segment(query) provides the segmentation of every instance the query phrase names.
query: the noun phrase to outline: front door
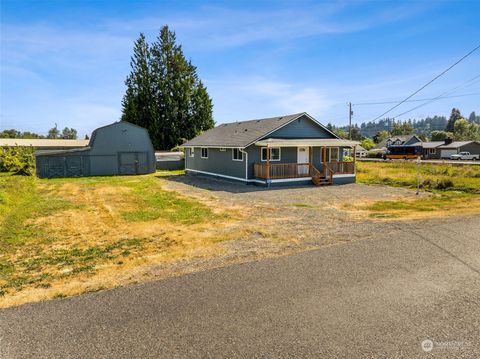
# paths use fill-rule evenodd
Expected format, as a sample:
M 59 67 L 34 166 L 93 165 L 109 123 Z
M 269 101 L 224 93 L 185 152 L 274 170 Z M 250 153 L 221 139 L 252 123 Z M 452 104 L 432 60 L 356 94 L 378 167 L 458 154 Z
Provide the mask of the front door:
M 297 166 L 298 174 L 308 176 L 309 170 L 309 147 L 298 147 L 297 150 L 297 162 L 299 165 Z

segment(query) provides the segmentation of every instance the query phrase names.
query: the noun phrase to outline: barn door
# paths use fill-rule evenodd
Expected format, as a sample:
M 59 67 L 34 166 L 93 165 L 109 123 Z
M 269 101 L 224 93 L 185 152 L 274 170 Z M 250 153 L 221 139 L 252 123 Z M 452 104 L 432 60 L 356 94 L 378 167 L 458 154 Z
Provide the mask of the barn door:
M 124 175 L 143 174 L 148 173 L 148 152 L 119 152 L 119 174 Z
M 66 173 L 66 177 L 80 177 L 84 175 L 83 167 L 83 160 L 81 156 L 66 156 L 65 159 Z

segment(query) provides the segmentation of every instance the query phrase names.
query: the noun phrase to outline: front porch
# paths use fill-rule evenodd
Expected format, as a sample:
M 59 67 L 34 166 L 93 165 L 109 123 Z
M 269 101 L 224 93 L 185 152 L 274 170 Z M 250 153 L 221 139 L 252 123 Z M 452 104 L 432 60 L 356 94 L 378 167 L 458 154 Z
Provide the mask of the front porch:
M 253 165 L 253 175 L 255 179 L 263 180 L 268 184 L 277 182 L 298 181 L 311 181 L 316 185 L 327 185 L 335 183 L 355 182 L 356 167 L 355 156 L 350 160 L 344 160 L 343 151 L 344 148 L 351 148 L 354 154 L 357 142 L 338 139 L 302 139 L 298 140 L 286 139 L 281 140 L 277 139 L 269 139 L 255 143 L 261 148 L 261 162 L 255 162 Z M 280 156 L 282 149 L 286 152 L 288 148 L 290 154 L 296 151 L 296 164 L 292 160 L 292 155 L 288 156 L 287 161 L 283 160 Z M 340 178 L 344 179 L 340 181 L 334 181 Z

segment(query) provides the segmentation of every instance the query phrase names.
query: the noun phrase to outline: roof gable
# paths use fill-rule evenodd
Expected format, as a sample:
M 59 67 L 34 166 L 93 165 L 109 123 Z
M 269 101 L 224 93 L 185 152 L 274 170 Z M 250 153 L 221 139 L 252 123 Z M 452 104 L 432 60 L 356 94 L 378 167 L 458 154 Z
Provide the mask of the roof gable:
M 270 137 L 274 138 L 293 139 L 312 138 L 316 139 L 333 138 L 339 138 L 326 128 L 320 124 L 308 115 L 305 114 L 293 120 L 288 123 L 280 128 L 267 135 L 261 138 Z
M 301 117 L 308 118 L 314 123 L 314 126 L 329 132 L 328 130 L 306 113 L 300 113 L 289 115 L 270 118 L 222 124 L 214 128 L 207 131 L 182 145 L 182 147 L 192 147 L 196 146 L 209 147 L 246 147 L 258 140 L 270 135 L 295 120 Z

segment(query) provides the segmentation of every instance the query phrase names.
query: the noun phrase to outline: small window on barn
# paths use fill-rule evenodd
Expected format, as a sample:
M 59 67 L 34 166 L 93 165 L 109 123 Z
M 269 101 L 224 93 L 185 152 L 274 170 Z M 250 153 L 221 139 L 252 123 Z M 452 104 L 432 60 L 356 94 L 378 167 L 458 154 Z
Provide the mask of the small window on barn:
M 225 152 L 226 150 L 226 148 L 220 148 L 220 149 L 221 152 Z
M 232 150 L 232 159 L 235 161 L 243 161 L 243 152 L 239 149 L 235 148 L 233 149 Z
M 280 148 L 278 147 L 271 147 L 270 150 L 270 156 L 269 160 L 272 161 L 280 161 Z M 265 147 L 264 146 L 261 150 L 261 160 L 263 161 L 267 161 L 267 148 Z
M 194 157 L 195 154 L 193 146 L 192 148 L 189 148 L 188 151 L 189 157 Z
M 201 158 L 208 158 L 208 148 L 201 148 Z

